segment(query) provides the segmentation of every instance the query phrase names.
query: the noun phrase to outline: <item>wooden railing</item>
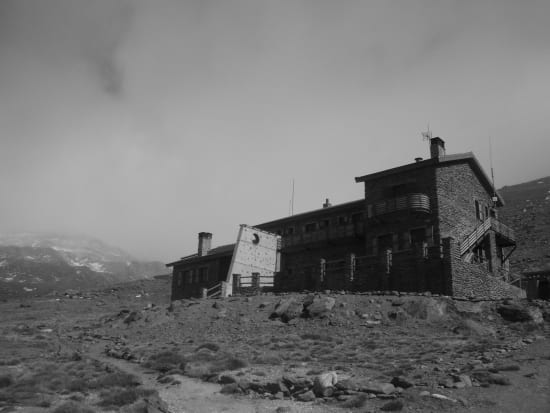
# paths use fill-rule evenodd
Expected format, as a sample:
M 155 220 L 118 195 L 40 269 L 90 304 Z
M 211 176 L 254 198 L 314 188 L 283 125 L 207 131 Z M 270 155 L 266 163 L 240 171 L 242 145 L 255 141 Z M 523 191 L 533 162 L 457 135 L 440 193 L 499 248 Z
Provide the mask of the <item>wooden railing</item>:
M 222 282 L 220 282 L 220 283 L 208 289 L 203 289 L 203 294 L 205 297 L 202 298 L 211 298 L 220 297 L 222 294 Z M 204 294 L 205 291 L 206 294 Z

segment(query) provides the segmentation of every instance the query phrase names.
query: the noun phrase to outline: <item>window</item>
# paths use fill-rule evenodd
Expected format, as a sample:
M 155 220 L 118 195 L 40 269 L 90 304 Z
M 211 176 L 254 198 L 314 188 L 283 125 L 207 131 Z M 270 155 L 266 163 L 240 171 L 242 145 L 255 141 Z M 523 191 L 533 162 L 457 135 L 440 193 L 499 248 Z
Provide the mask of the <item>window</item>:
M 304 228 L 304 232 L 307 233 L 313 232 L 317 230 L 317 223 L 313 222 L 314 223 L 307 223 Z
M 183 279 L 184 275 L 183 271 L 179 271 L 177 274 L 177 286 L 181 286 L 183 282 Z
M 372 218 L 373 216 L 373 205 L 371 204 L 370 203 L 367 207 L 367 214 L 368 218 Z
M 485 214 L 485 218 L 486 220 L 489 216 L 489 210 L 488 206 L 486 206 L 484 208 Z
M 330 220 L 329 219 L 325 219 L 319 222 L 319 228 L 321 229 L 328 228 L 330 224 Z
M 415 246 L 416 245 L 422 245 L 426 240 L 426 232 L 425 228 L 416 228 L 418 229 L 414 229 L 410 230 L 410 235 L 411 245 Z
M 353 223 L 358 223 L 363 221 L 364 219 L 364 214 L 362 213 L 354 213 L 351 218 Z
M 286 230 L 286 234 L 289 235 L 293 235 L 294 233 L 294 227 L 287 227 Z
M 208 279 L 208 269 L 207 267 L 203 267 L 199 269 L 199 282 L 202 283 L 206 283 Z
M 482 219 L 481 215 L 481 211 L 480 204 L 478 200 L 475 200 L 475 213 L 476 219 L 482 220 L 480 219 Z
M 339 216 L 338 215 L 337 220 L 338 225 L 346 225 L 348 221 L 348 217 L 346 216 Z
M 388 250 L 392 250 L 393 248 L 393 234 L 387 234 L 380 236 L 377 238 L 378 242 L 378 251 L 384 253 Z
M 187 270 L 183 272 L 184 281 L 182 281 L 186 284 L 191 284 L 192 282 L 192 275 L 190 271 L 188 270 Z

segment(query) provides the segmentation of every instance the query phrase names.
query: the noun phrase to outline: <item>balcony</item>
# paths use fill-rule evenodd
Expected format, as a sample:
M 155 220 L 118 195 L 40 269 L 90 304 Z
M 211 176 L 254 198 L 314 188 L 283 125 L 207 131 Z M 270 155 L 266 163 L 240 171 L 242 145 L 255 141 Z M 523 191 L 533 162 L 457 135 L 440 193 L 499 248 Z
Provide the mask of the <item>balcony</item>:
M 412 211 L 428 213 L 430 212 L 430 200 L 428 195 L 420 193 L 413 193 L 393 198 L 389 198 L 369 206 L 369 217 L 378 216 L 401 211 Z

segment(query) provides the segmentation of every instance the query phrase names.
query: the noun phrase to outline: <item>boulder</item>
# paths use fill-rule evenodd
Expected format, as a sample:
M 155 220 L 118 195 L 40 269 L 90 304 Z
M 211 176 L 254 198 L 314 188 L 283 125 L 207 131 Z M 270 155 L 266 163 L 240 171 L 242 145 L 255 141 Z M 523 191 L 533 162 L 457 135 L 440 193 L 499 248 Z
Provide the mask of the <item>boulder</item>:
M 231 394 L 238 393 L 241 391 L 237 383 L 230 383 L 225 385 L 224 385 L 220 391 L 220 393 L 225 394 Z
M 332 391 L 334 386 L 338 381 L 336 372 L 332 371 L 317 375 L 314 380 L 313 390 L 316 395 L 320 397 L 325 397 L 329 395 L 328 393 Z
M 296 397 L 298 401 L 307 402 L 315 400 L 315 394 L 311 390 L 304 393 L 300 394 Z
M 294 298 L 290 297 L 291 298 L 284 298 L 279 301 L 270 317 L 271 318 L 280 318 L 282 321 L 287 322 L 297 317 L 301 316 L 303 309 L 303 304 Z
M 390 394 L 395 392 L 396 390 L 394 385 L 390 383 L 374 381 L 365 381 L 358 383 L 358 390 L 362 392 L 370 393 L 375 394 Z
M 317 296 L 313 298 L 312 302 L 308 304 L 304 303 L 305 311 L 309 317 L 315 317 L 322 318 L 327 316 L 332 310 L 335 305 L 336 301 L 333 297 L 323 297 Z
M 393 378 L 391 382 L 395 387 L 399 387 L 403 389 L 406 389 L 411 387 L 415 384 L 409 380 L 409 379 L 403 376 L 398 376 Z
M 541 310 L 535 307 L 522 306 L 517 304 L 502 304 L 496 309 L 502 318 L 508 321 L 517 322 L 533 322 L 538 324 L 544 322 L 543 316 Z

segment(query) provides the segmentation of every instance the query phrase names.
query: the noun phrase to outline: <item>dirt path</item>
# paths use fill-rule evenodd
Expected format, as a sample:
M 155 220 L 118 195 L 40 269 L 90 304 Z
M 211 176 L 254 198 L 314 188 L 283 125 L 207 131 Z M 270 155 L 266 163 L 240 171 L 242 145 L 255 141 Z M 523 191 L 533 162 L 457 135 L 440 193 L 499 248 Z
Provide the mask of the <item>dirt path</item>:
M 98 345 L 90 349 L 89 355 L 95 359 L 112 365 L 124 371 L 140 377 L 145 387 L 157 390 L 161 399 L 168 405 L 171 413 L 255 413 L 274 412 L 279 406 L 290 407 L 292 412 L 332 412 L 325 406 L 314 406 L 308 403 L 301 403 L 288 400 L 272 400 L 257 398 L 249 398 L 245 396 L 231 396 L 220 393 L 221 385 L 207 382 L 179 375 L 173 375 L 181 383 L 173 385 L 160 384 L 156 379 L 156 374 L 146 374 L 139 365 L 124 360 L 106 357 L 102 352 L 102 346 Z

